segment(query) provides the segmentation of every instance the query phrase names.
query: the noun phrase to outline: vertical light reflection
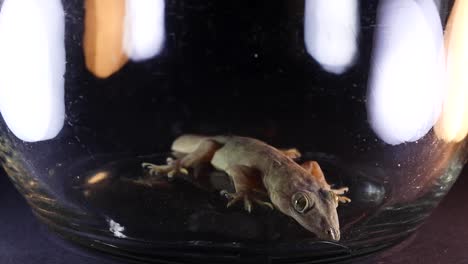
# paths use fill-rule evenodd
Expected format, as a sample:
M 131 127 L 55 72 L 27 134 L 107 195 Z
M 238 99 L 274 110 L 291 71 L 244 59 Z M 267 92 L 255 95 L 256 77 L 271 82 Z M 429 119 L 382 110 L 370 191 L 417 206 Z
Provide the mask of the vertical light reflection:
M 63 76 L 65 72 L 64 19 L 64 12 L 60 0 L 39 1 L 35 0 L 4 0 L 0 15 L 0 110 L 5 121 L 11 131 L 20 139 L 31 142 L 45 140 L 53 138 L 59 133 L 63 126 L 64 120 L 64 80 Z
M 165 5 L 164 0 L 126 0 L 125 36 L 124 45 L 126 54 L 134 61 L 140 61 L 152 58 L 160 52 L 163 46 L 165 30 L 165 23 L 164 19 L 165 9 L 164 10 Z
M 85 0 L 85 7 L 84 50 L 86 65 L 89 71 L 99 78 L 107 78 L 119 70 L 126 63 L 128 59 L 123 50 L 124 22 L 126 5 L 125 0 Z
M 409 141 L 415 141 L 426 135 L 435 123 L 441 112 L 443 96 L 444 66 L 444 57 L 442 25 L 435 5 L 432 0 L 382 0 L 378 9 L 373 53 L 368 88 L 367 108 L 370 125 L 378 136 L 387 143 L 394 145 Z
M 438 137 L 447 141 L 453 141 L 458 142 L 464 139 L 468 132 L 468 2 L 464 0 L 459 0 L 454 3 L 445 32 L 445 41 L 447 57 L 447 94 L 444 102 L 442 114 L 435 127 L 435 131 Z
M 340 1 L 338 0 L 305 0 L 304 35 L 306 50 L 326 71 L 336 74 L 341 74 L 347 70 L 353 63 L 357 54 L 357 37 L 359 33 L 359 21 L 358 0 L 352 0 Z

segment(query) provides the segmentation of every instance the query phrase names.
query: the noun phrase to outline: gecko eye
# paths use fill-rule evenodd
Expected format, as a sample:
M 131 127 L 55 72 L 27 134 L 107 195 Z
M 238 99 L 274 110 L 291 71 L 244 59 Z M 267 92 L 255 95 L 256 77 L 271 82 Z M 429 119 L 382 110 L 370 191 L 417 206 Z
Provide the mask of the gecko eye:
M 297 193 L 292 196 L 292 201 L 294 209 L 298 212 L 302 214 L 306 213 L 309 210 L 313 207 L 313 205 L 309 200 L 306 195 L 306 194 L 300 192 L 298 193 Z
M 329 190 L 325 190 L 321 189 L 320 192 L 320 193 L 324 199 L 334 202 L 336 205 L 337 207 L 338 205 L 339 197 L 333 191 Z

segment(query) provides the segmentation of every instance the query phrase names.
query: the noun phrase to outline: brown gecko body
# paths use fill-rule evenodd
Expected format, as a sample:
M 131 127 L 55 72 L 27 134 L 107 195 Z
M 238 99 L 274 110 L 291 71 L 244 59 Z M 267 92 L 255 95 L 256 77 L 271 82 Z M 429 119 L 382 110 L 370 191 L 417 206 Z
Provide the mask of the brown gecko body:
M 301 156 L 296 149 L 284 150 L 279 150 L 261 141 L 252 138 L 233 136 L 220 136 L 208 137 L 192 135 L 184 135 L 174 141 L 172 148 L 176 155 L 181 158 L 161 166 L 146 163 L 142 165 L 149 169 L 152 174 L 166 173 L 170 176 L 177 172 L 187 173 L 186 168 L 194 167 L 202 163 L 211 163 L 215 168 L 226 172 L 233 181 L 236 193 L 222 192 L 230 199 L 228 206 L 243 200 L 245 209 L 250 212 L 252 208 L 252 203 L 275 208 L 294 219 L 305 228 L 323 239 L 340 240 L 339 223 L 336 208 L 339 202 L 350 202 L 348 198 L 341 196 L 348 188 L 333 190 L 327 182 L 317 162 L 311 161 L 299 165 L 293 159 Z M 271 203 L 262 199 L 262 194 L 266 194 L 270 198 Z

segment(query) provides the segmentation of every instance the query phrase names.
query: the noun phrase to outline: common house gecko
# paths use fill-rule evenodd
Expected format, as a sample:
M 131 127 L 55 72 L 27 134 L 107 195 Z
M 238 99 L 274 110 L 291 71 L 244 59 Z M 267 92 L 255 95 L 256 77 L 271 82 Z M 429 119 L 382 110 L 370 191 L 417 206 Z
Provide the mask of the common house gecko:
M 238 202 L 243 202 L 245 210 L 250 212 L 254 204 L 274 208 L 293 218 L 302 226 L 322 239 L 337 241 L 341 238 L 337 210 L 338 204 L 350 202 L 352 200 L 342 195 L 348 191 L 347 187 L 334 189 L 328 184 L 320 167 L 316 161 L 308 161 L 300 165 L 293 160 L 300 157 L 300 153 L 295 149 L 279 150 L 261 141 L 252 138 L 235 136 L 215 136 L 211 137 L 195 135 L 183 135 L 175 140 L 171 146 L 177 159 L 168 161 L 168 165 L 157 165 L 149 163 L 141 164 L 151 175 L 166 174 L 171 177 L 178 173 L 188 174 L 187 168 L 194 168 L 203 163 L 210 163 L 216 169 L 226 172 L 232 180 L 236 191 L 232 194 L 224 190 L 220 193 L 228 198 L 228 207 Z M 271 201 L 265 201 L 265 197 L 269 197 Z

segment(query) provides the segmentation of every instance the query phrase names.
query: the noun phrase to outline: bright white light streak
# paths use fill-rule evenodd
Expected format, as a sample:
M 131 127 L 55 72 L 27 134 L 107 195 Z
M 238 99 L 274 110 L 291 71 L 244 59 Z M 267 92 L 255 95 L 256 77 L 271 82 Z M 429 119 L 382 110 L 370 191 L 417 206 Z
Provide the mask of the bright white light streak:
M 6 123 L 12 132 L 20 139 L 31 142 L 54 138 L 62 129 L 65 115 L 64 108 L 64 86 L 65 60 L 64 31 L 65 22 L 61 0 L 48 0 L 44 1 L 32 0 L 5 0 L 0 13 L 0 109 Z
M 378 136 L 387 143 L 394 145 L 402 143 L 415 141 L 426 135 L 435 123 L 441 112 L 444 91 L 445 65 L 442 27 L 439 15 L 435 6 L 433 0 L 382 0 L 379 5 L 377 16 L 377 24 L 375 28 L 375 37 L 370 76 L 368 86 L 367 108 L 370 125 Z
M 354 62 L 358 51 L 357 46 L 357 40 L 359 32 L 359 21 L 358 0 L 306 0 L 305 5 L 304 32 L 305 46 L 308 53 L 327 71 L 336 74 L 341 74 L 347 70 Z
M 435 131 L 438 137 L 450 142 L 451 141 L 459 142 L 465 138 L 468 132 L 468 1 L 464 0 L 457 0 L 452 9 L 448 23 L 446 28 L 445 39 L 447 54 L 447 96 L 444 102 L 442 114 L 435 127 Z
M 126 0 L 126 13 L 125 22 L 124 45 L 125 51 L 128 57 L 135 61 L 140 61 L 152 58 L 158 54 L 162 49 L 165 37 L 165 5 L 164 0 Z

